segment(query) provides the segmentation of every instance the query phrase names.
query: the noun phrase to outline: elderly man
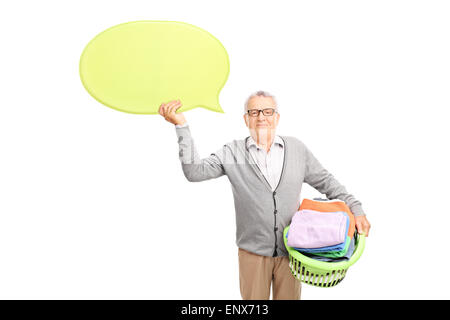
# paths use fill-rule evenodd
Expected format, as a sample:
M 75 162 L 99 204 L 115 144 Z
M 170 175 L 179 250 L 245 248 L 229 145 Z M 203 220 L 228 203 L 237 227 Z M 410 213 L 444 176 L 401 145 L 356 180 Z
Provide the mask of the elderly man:
M 241 140 L 233 140 L 208 157 L 201 159 L 197 152 L 187 123 L 183 113 L 175 113 L 182 106 L 179 99 L 160 106 L 159 113 L 168 121 L 175 124 L 179 147 L 179 156 L 184 174 L 188 180 L 193 182 L 202 181 L 227 175 L 232 187 L 236 214 L 236 243 L 238 247 L 240 290 L 243 299 L 269 299 L 271 286 L 273 299 L 300 299 L 301 283 L 290 274 L 288 255 L 283 243 L 283 231 L 300 205 L 300 192 L 304 181 L 331 199 L 339 199 L 345 201 L 355 216 L 357 231 L 368 235 L 370 227 L 361 205 L 318 161 L 304 144 L 297 138 L 290 136 L 280 136 L 275 134 L 280 116 L 275 98 L 265 91 L 258 91 L 249 96 L 245 104 L 244 119 L 251 135 Z

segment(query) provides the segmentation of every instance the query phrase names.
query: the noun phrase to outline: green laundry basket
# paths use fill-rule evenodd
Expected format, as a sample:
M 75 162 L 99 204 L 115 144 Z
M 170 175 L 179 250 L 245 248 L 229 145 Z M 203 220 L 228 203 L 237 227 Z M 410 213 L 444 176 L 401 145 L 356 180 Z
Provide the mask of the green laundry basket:
M 337 262 L 326 262 L 313 259 L 302 254 L 293 248 L 288 246 L 287 243 L 286 235 L 289 229 L 288 225 L 284 230 L 283 237 L 285 246 L 289 254 L 289 265 L 292 273 L 295 278 L 304 283 L 319 287 L 333 287 L 340 283 L 344 278 L 349 267 L 355 263 L 360 257 L 364 249 L 365 243 L 365 234 L 357 234 L 355 241 L 355 249 L 353 254 L 349 260 Z

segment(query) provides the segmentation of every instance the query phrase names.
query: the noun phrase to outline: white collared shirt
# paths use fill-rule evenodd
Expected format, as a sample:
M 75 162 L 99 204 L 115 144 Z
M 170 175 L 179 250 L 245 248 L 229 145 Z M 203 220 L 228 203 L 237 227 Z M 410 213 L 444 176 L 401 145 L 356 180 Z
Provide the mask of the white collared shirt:
M 284 141 L 276 134 L 268 153 L 265 149 L 264 149 L 257 145 L 253 138 L 250 135 L 247 141 L 247 146 L 251 155 L 260 169 L 262 173 L 271 186 L 274 191 L 278 184 L 281 174 L 283 166 L 284 156 Z

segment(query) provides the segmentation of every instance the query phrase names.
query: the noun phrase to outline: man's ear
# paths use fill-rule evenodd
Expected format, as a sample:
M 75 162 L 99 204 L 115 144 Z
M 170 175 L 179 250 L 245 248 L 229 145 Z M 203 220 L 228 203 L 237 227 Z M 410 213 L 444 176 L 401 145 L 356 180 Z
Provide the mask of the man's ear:
M 249 122 L 248 121 L 247 114 L 245 114 L 243 115 L 244 119 L 245 122 L 247 127 L 249 127 Z
M 278 113 L 276 113 L 276 124 L 277 126 L 279 122 L 280 114 Z

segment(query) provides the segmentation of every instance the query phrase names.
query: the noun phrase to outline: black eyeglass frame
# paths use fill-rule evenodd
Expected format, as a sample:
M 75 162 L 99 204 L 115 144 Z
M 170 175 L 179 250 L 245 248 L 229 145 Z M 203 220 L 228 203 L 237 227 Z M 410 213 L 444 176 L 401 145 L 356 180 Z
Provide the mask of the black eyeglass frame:
M 255 109 L 247 110 L 247 114 L 251 117 L 258 117 L 261 112 L 263 113 L 263 115 L 267 117 L 268 116 L 273 116 L 276 112 L 277 114 L 277 110 L 274 108 L 267 108 L 263 109 Z M 269 115 L 264 114 L 264 112 L 267 110 L 272 110 L 273 112 Z M 258 111 L 258 114 L 256 115 L 251 115 L 250 112 L 252 111 Z

